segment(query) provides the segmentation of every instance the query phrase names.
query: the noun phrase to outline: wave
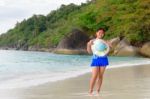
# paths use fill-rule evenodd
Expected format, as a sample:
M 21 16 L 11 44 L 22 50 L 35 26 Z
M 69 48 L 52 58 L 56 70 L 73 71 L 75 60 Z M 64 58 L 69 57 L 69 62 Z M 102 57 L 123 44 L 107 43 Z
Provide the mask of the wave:
M 23 88 L 27 88 L 41 85 L 46 83 L 60 81 L 58 80 L 63 80 L 75 77 L 77 77 L 84 74 L 89 73 L 91 68 L 89 67 L 85 69 L 80 69 L 72 71 L 64 72 L 51 73 L 43 74 L 45 73 L 31 74 L 33 73 L 23 75 L 21 76 L 17 76 L 6 80 L 0 81 L 0 89 L 6 89 Z M 107 69 L 115 68 L 126 67 L 133 66 L 146 65 L 150 64 L 150 61 L 148 60 L 143 61 L 145 60 L 139 62 L 133 63 L 127 63 L 123 62 L 125 63 L 115 64 L 116 63 L 109 65 Z

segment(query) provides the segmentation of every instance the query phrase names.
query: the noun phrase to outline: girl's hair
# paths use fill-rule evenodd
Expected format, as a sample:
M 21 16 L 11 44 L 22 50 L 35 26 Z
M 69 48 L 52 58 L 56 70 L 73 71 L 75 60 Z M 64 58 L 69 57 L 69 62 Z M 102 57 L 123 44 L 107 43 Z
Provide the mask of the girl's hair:
M 98 32 L 100 30 L 102 30 L 105 35 L 105 29 L 103 28 L 99 28 L 95 31 Z M 92 36 L 96 38 L 96 33 L 95 35 Z
M 105 31 L 105 29 L 103 28 L 98 28 L 97 31 L 102 30 L 104 33 Z

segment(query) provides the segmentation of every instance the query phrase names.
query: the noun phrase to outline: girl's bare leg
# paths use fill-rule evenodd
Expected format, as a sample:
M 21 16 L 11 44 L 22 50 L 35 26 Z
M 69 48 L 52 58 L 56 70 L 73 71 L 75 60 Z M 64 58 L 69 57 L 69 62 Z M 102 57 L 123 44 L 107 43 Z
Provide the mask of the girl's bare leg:
M 106 67 L 99 67 L 99 70 L 97 80 L 97 93 L 99 93 L 103 80 L 103 77 L 105 70 Z
M 95 67 L 93 68 L 92 69 L 92 76 L 90 82 L 90 88 L 89 93 L 92 94 L 95 83 L 96 82 L 99 70 L 99 67 Z

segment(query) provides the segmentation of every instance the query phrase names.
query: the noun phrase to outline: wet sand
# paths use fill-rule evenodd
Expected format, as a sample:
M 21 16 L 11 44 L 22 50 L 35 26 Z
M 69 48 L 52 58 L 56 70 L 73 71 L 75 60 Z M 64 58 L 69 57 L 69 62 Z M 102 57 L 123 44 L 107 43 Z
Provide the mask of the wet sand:
M 32 87 L 24 89 L 18 89 L 4 90 L 0 89 L 0 95 L 1 99 L 150 99 L 150 65 L 144 65 L 142 66 L 137 66 L 125 67 L 109 69 L 106 69 L 104 76 L 103 84 L 99 95 L 97 95 L 96 96 L 95 91 L 93 96 L 89 96 L 88 92 L 89 86 L 89 82 L 91 74 L 90 73 L 77 77 L 64 80 L 51 83 L 46 83 L 46 84 L 34 87 Z

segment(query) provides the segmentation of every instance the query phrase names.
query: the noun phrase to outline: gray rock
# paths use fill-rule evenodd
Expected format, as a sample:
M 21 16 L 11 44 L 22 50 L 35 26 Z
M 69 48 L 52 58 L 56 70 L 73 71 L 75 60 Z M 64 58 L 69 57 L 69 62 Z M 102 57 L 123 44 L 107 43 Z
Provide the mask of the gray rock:
M 118 37 L 114 38 L 108 41 L 111 43 L 113 49 L 114 48 L 115 48 L 120 41 L 120 39 L 121 38 Z
M 137 47 L 131 46 L 125 46 L 121 49 L 117 50 L 114 51 L 114 55 L 119 56 L 138 56 L 139 54 L 139 49 Z
M 150 42 L 146 42 L 148 43 L 143 44 L 142 48 L 140 49 L 140 53 L 145 56 L 150 57 Z
M 57 49 L 82 49 L 86 48 L 86 44 L 89 40 L 89 37 L 86 35 L 87 34 L 77 29 L 75 29 L 71 31 L 71 34 L 70 32 L 68 36 L 65 36 L 65 38 L 61 40 L 57 47 Z
M 139 48 L 135 47 L 131 45 L 130 44 L 126 39 L 124 39 L 119 42 L 121 43 L 118 43 L 114 50 L 114 51 L 113 55 L 118 56 L 139 56 Z

